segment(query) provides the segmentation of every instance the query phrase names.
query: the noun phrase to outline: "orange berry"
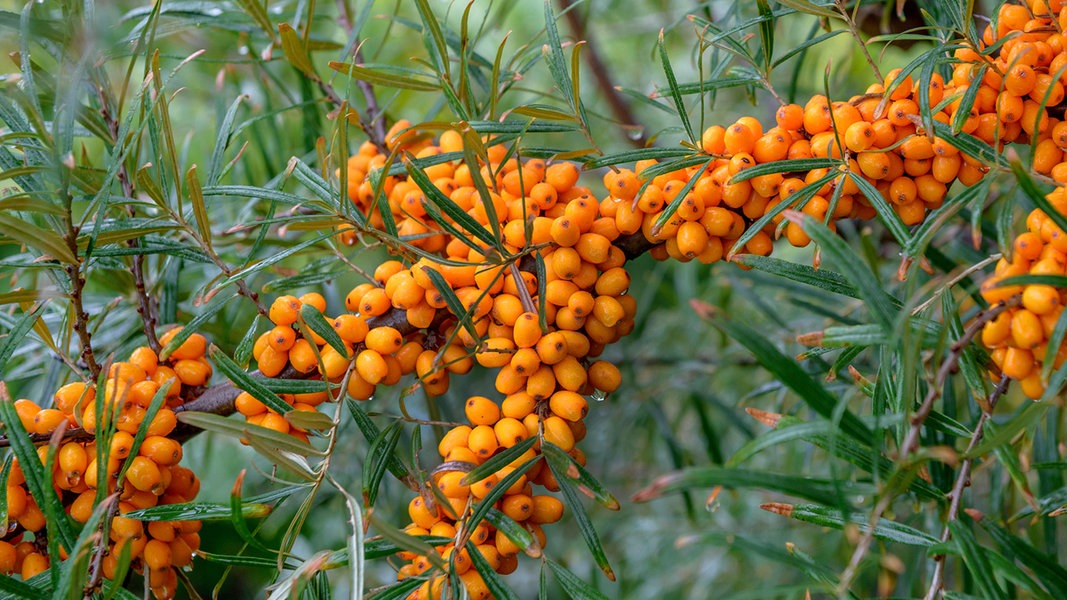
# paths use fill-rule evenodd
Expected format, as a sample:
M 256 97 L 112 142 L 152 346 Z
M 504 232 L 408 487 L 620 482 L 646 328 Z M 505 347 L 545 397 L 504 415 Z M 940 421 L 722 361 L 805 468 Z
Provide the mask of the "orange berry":
M 291 325 L 298 320 L 301 303 L 295 296 L 288 295 L 284 295 L 275 299 L 269 310 L 269 316 L 271 320 L 276 325 L 286 326 Z

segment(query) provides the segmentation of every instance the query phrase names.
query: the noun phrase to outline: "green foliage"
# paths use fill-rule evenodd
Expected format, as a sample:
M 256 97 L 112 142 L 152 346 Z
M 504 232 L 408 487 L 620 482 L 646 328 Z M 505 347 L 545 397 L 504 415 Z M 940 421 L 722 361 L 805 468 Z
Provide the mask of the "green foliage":
M 700 146 L 700 129 L 750 112 L 767 123 L 780 102 L 830 90 L 845 98 L 877 79 L 856 29 L 859 14 L 874 10 L 892 25 L 895 3 L 760 2 L 399 2 L 241 2 L 29 3 L 19 12 L 0 11 L 0 44 L 15 57 L 0 86 L 0 371 L 11 396 L 46 401 L 61 384 L 94 376 L 169 325 L 181 323 L 213 340 L 214 384 L 230 380 L 279 413 L 289 408 L 279 395 L 323 390 L 324 382 L 262 380 L 245 370 L 271 294 L 320 290 L 333 307 L 390 252 L 416 258 L 422 252 L 399 234 L 382 191 L 385 173 L 406 173 L 427 195 L 430 218 L 475 247 L 504 251 L 500 229 L 485 229 L 431 183 L 424 170 L 439 161 L 463 159 L 489 195 L 476 165 L 490 143 L 514 156 L 582 160 L 590 187 L 608 169 L 656 158 L 648 175 L 711 162 Z M 978 404 L 990 393 L 983 352 L 967 342 L 980 306 L 975 274 L 961 272 L 1009 242 L 1024 208 L 1049 206 L 1027 163 L 929 116 L 922 121 L 959 149 L 996 168 L 980 185 L 956 188 L 924 224 L 908 229 L 869 183 L 852 178 L 879 210 L 881 224 L 838 230 L 796 212 L 830 179 L 817 180 L 779 204 L 752 232 L 781 215 L 803 227 L 819 249 L 786 249 L 776 258 L 737 254 L 736 265 L 656 264 L 646 257 L 629 264 L 640 315 L 633 335 L 604 353 L 623 366 L 623 388 L 592 407 L 584 468 L 550 445 L 542 456 L 561 486 L 569 514 L 541 550 L 535 537 L 486 502 L 479 512 L 529 554 L 514 577 L 496 577 L 478 556 L 475 565 L 499 598 L 537 589 L 542 597 L 702 597 L 712 588 L 718 598 L 924 596 L 935 569 L 943 570 L 946 596 L 1064 598 L 1067 587 L 1058 519 L 1067 501 L 1060 387 L 1038 405 L 1009 392 L 988 421 Z M 136 513 L 145 520 L 204 519 L 203 551 L 188 578 L 202 596 L 240 597 L 270 589 L 272 596 L 404 598 L 420 581 L 394 582 L 398 551 L 425 551 L 444 540 L 413 537 L 396 528 L 437 444 L 421 438 L 462 417 L 462 399 L 492 383 L 473 373 L 440 400 L 409 390 L 381 390 L 368 404 L 347 399 L 297 423 L 315 431 L 311 443 L 219 415 L 183 412 L 180 422 L 207 431 L 185 445 L 189 462 L 205 481 L 199 501 Z M 69 559 L 29 582 L 0 576 L 0 592 L 20 597 L 77 597 L 93 541 L 68 518 L 8 398 L 2 398 L 0 422 L 47 521 L 48 543 L 74 549 Z M 383 145 L 386 129 L 405 118 L 416 134 L 454 129 L 469 143 L 462 156 L 393 156 L 372 179 L 383 231 L 344 199 L 346 159 L 367 139 Z M 975 37 L 971 3 L 930 3 L 921 28 L 867 39 L 881 71 L 901 65 L 921 82 L 952 67 L 942 40 Z M 733 179 L 841 165 L 834 158 L 756 166 Z M 345 346 L 319 311 L 305 307 L 300 322 L 342 352 Z M 436 272 L 429 273 L 451 310 L 473 334 L 462 304 Z M 336 240 L 337 224 L 361 238 L 355 251 Z M 616 90 L 585 62 L 591 53 L 603 61 Z M 130 591 L 105 584 L 95 597 L 131 597 Z M 1062 318 L 1048 348 L 1050 360 L 1067 332 Z M 970 484 L 955 510 L 948 495 L 961 480 Z M 498 495 L 536 463 L 531 460 L 498 486 Z M 1067 375 L 1047 361 L 1045 377 L 1062 384 Z M 505 465 L 527 449 L 518 445 L 498 458 Z M 575 31 L 563 11 L 575 12 L 586 31 Z M 673 215 L 695 176 L 663 215 Z M 927 396 L 935 400 L 915 425 Z

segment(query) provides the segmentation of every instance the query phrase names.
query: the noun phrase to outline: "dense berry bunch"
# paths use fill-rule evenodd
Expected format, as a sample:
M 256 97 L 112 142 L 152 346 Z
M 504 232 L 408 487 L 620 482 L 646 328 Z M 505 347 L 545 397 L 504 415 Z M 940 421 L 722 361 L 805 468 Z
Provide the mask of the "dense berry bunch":
M 204 357 L 206 339 L 193 333 L 163 361 L 148 347 L 137 348 L 127 361 L 112 363 L 103 384 L 103 398 L 94 384 L 81 382 L 69 383 L 55 392 L 51 408 L 42 408 L 31 400 L 19 399 L 13 404 L 26 431 L 46 437 L 62 426 L 67 434 L 55 449 L 51 483 L 73 521 L 85 524 L 104 495 L 120 491 L 117 509 L 107 522 L 109 548 L 101 563 L 103 577 L 114 578 L 121 553 L 128 547 L 132 566 L 139 572 L 147 568 L 150 587 L 157 598 L 173 598 L 177 588 L 176 568 L 188 567 L 199 544 L 199 521 L 144 522 L 122 516 L 135 510 L 190 501 L 198 494 L 200 482 L 192 471 L 179 465 L 183 455 L 182 443 L 170 437 L 177 424 L 174 409 L 184 402 L 183 390 L 192 391 L 206 383 L 212 369 Z M 44 515 L 27 488 L 25 477 L 16 459 L 7 481 L 7 519 L 14 524 L 0 543 L 0 573 L 20 573 L 26 580 L 49 567 Z M 37 449 L 42 464 L 46 464 L 50 446 L 44 444 Z M 150 422 L 145 420 L 158 394 L 164 394 Z M 173 330 L 162 336 L 161 343 L 166 344 L 181 330 Z M 134 453 L 135 438 L 143 429 L 143 439 Z M 103 472 L 99 461 L 107 461 Z
M 1043 365 L 1051 359 L 1054 368 L 1060 368 L 1067 359 L 1067 344 L 1049 348 L 1049 340 L 1062 316 L 1067 296 L 1067 288 L 1044 284 L 1000 285 L 1007 278 L 1020 275 L 1063 276 L 1067 273 L 1067 235 L 1043 210 L 1033 209 L 1026 220 L 1028 230 L 1015 238 L 1010 257 L 1001 258 L 997 263 L 994 274 L 982 285 L 982 296 L 991 303 L 1012 302 L 1007 309 L 985 325 L 982 332 L 982 343 L 992 350 L 990 357 L 1001 375 L 1018 380 L 1024 393 L 1034 400 L 1043 396 L 1047 385 Z M 1067 215 L 1067 195 L 1064 188 L 1059 188 L 1046 197 L 1060 215 Z

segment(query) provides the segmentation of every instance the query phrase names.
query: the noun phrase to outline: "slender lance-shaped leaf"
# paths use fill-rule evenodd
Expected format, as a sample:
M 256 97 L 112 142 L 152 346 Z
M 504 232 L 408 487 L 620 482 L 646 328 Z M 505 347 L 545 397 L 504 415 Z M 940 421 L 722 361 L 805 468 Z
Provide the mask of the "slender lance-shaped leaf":
M 537 437 L 532 436 L 495 455 L 484 463 L 476 467 L 467 473 L 461 481 L 461 485 L 470 485 L 483 479 L 495 473 L 521 456 L 532 447 L 537 440 Z
M 906 247 L 911 242 L 907 227 L 889 203 L 873 185 L 857 173 L 850 171 L 847 175 L 853 181 L 875 209 L 880 220 L 901 245 Z
M 1034 572 L 1038 579 L 1055 598 L 1067 598 L 1067 569 L 1058 564 L 1055 557 L 1042 553 L 1024 539 L 1016 535 L 1000 525 L 987 518 L 982 518 L 977 521 L 991 536 L 1006 555 L 1014 557 Z
M 367 453 L 367 458 L 363 472 L 363 485 L 362 489 L 367 505 L 372 506 L 376 501 L 381 481 L 387 469 L 388 462 L 387 457 L 393 456 L 402 432 L 402 421 L 396 421 L 388 426 L 381 434 L 372 441 Z
M 294 67 L 306 75 L 316 78 L 317 76 L 309 57 L 299 36 L 288 23 L 281 23 L 278 27 L 282 43 L 282 47 L 287 61 Z
M 519 481 L 527 471 L 541 459 L 535 456 L 519 466 L 499 481 L 487 495 L 476 503 L 473 510 L 467 519 L 468 529 L 472 530 L 480 524 L 494 508 L 495 503 L 502 497 L 509 487 Z M 520 544 L 520 540 L 513 538 L 505 532 L 511 540 L 524 549 L 526 553 L 533 557 L 540 556 L 540 547 L 533 544 L 525 546 Z
M 208 353 L 211 359 L 221 372 L 240 389 L 246 391 L 269 408 L 280 414 L 284 414 L 293 408 L 259 381 L 249 375 L 222 351 L 212 343 Z
M 409 535 L 391 525 L 375 512 L 370 512 L 368 519 L 372 527 L 376 529 L 382 537 L 401 549 L 427 557 L 434 566 L 442 569 L 446 566 L 444 561 L 439 554 L 435 551 L 433 546 L 419 537 Z
M 732 489 L 748 488 L 763 489 L 802 498 L 825 505 L 836 505 L 840 503 L 840 493 L 859 493 L 861 488 L 869 488 L 869 486 L 835 480 L 779 474 L 762 471 L 714 466 L 688 468 L 658 477 L 652 484 L 635 494 L 633 501 L 638 502 L 648 501 L 670 493 L 679 492 L 695 488 L 709 488 L 720 485 Z
M 828 419 L 834 420 L 838 411 L 838 400 L 810 375 L 801 368 L 797 362 L 781 353 L 767 338 L 746 325 L 716 313 L 710 305 L 694 301 L 694 307 L 699 315 L 721 332 L 738 341 L 752 352 L 759 363 L 771 372 L 780 381 L 800 396 L 803 401 L 819 414 Z M 865 445 L 870 445 L 873 433 L 861 420 L 852 413 L 846 410 L 840 413 L 841 430 Z
M 760 506 L 764 510 L 823 527 L 828 527 L 841 530 L 847 525 L 852 524 L 859 526 L 860 530 L 865 532 L 870 529 L 868 516 L 861 513 L 853 513 L 847 517 L 838 509 L 816 504 L 804 504 L 798 505 L 778 503 L 767 503 Z M 886 519 L 880 519 L 874 529 L 874 535 L 877 539 L 909 545 L 929 547 L 940 542 L 940 539 L 920 530 Z
M 208 521 L 227 520 L 231 518 L 233 509 L 230 504 L 211 502 L 198 501 L 177 504 L 157 506 L 131 511 L 125 514 L 128 518 L 144 521 L 183 521 L 187 520 Z M 263 503 L 243 502 L 240 506 L 241 514 L 246 518 L 262 518 L 268 516 L 272 511 L 271 506 Z M 273 561 L 269 564 L 274 565 Z
M 420 80 L 410 76 L 403 76 L 376 69 L 358 66 L 346 63 L 332 61 L 327 65 L 334 70 L 346 74 L 353 78 L 377 85 L 402 89 L 407 89 L 419 91 L 440 91 L 440 84 L 426 80 Z
M 1059 227 L 1063 230 L 1067 231 L 1067 216 L 1061 213 L 1046 199 L 1044 195 L 1039 189 L 1031 176 L 1020 160 L 1016 159 L 1011 161 L 1011 168 L 1017 179 L 1019 186 L 1026 194 L 1029 199 L 1040 209 Z
M 259 426 L 240 422 L 217 415 L 201 412 L 185 411 L 177 414 L 177 419 L 182 422 L 199 428 L 220 433 L 239 439 L 248 438 L 251 442 L 252 438 L 272 447 L 303 456 L 320 455 L 321 453 L 308 443 L 287 434 L 283 434 L 274 430 Z
M 349 398 L 346 402 L 354 421 L 366 440 L 371 441 L 377 439 L 380 434 L 380 430 L 363 409 L 357 402 Z M 400 458 L 396 456 L 396 453 L 388 454 L 385 460 L 387 467 L 394 477 L 402 480 L 410 475 Z
M 348 352 L 343 341 L 337 332 L 325 318 L 322 313 L 318 308 L 305 302 L 300 309 L 300 317 L 307 326 L 316 334 L 320 336 L 336 351 L 342 356 L 347 356 Z
M 574 104 L 575 95 L 571 79 L 566 72 L 566 61 L 563 53 L 561 40 L 556 25 L 556 18 L 552 9 L 552 3 L 548 0 L 544 1 L 544 14 L 547 37 L 547 44 L 543 49 L 544 59 L 548 67 L 553 80 L 574 113 L 578 115 L 578 106 Z
M 756 165 L 739 171 L 730 178 L 729 183 L 734 184 L 760 176 L 779 173 L 806 172 L 815 169 L 836 167 L 842 164 L 841 159 L 829 158 L 812 158 L 808 159 L 798 159 L 775 161 Z
M 0 339 L 0 373 L 6 372 L 5 369 L 7 362 L 20 344 L 24 342 L 26 336 L 33 327 L 44 308 L 48 302 L 40 302 L 32 307 L 29 311 L 22 315 L 9 330 L 6 336 Z
M 549 459 L 548 464 L 559 485 L 565 504 L 569 509 L 578 525 L 581 534 L 592 554 L 597 565 L 609 580 L 615 581 L 616 577 L 602 546 L 598 535 L 577 493 L 577 486 L 574 480 L 567 475 L 566 467 L 563 471 L 558 468 L 560 462 Z M 543 441 L 542 449 L 553 446 L 549 441 Z M 562 449 L 556 448 L 559 453 L 563 453 Z
M 0 213 L 0 234 L 27 246 L 64 263 L 74 264 L 78 261 L 61 237 L 54 232 L 44 229 L 26 221 L 4 214 Z
M 518 597 L 512 589 L 506 585 L 501 577 L 492 567 L 482 554 L 475 546 L 472 541 L 468 540 L 466 546 L 473 565 L 485 583 L 493 597 L 502 600 L 518 600 Z
M 537 558 L 542 557 L 542 550 L 536 538 L 528 530 L 496 508 L 489 508 L 485 515 L 485 520 L 504 535 L 529 556 Z
M 96 545 L 94 538 L 100 523 L 112 506 L 112 502 L 117 501 L 117 496 L 113 495 L 108 502 L 103 502 L 96 506 L 89 518 L 84 524 L 73 550 L 67 560 L 63 561 L 60 567 L 60 575 L 53 600 L 63 599 L 72 600 L 83 597 L 83 589 L 88 573 L 88 566 L 90 558 Z
M 898 312 L 893 303 L 889 302 L 876 275 L 861 261 L 855 259 L 855 252 L 838 236 L 833 233 L 820 221 L 802 213 L 794 212 L 787 212 L 785 217 L 801 226 L 805 233 L 818 243 L 825 255 L 833 259 L 842 273 L 854 286 L 878 323 L 887 334 L 892 333 Z
M 553 464 L 553 472 L 561 474 L 569 480 L 573 482 L 578 489 L 610 510 L 620 510 L 619 503 L 612 494 L 581 465 L 572 457 L 553 444 L 543 444 L 542 451 L 548 461 Z
M 419 587 L 424 584 L 423 580 L 415 577 L 411 577 L 393 585 L 369 598 L 372 600 L 401 600 L 406 598 Z
M 982 596 L 990 600 L 997 600 L 1008 597 L 1006 593 L 1001 587 L 994 576 L 994 572 L 987 553 L 993 552 L 990 548 L 983 546 L 979 543 L 969 525 L 961 520 L 950 520 L 947 525 L 952 536 L 952 542 L 958 549 L 968 570 L 971 574 L 975 585 Z
M 816 269 L 812 267 L 775 258 L 756 255 L 745 254 L 734 257 L 734 261 L 742 265 L 746 266 L 810 286 L 845 296 L 858 299 L 861 297 L 857 289 L 844 277 L 838 273 L 824 268 Z M 899 307 L 900 302 L 891 296 L 885 295 L 888 301 Z
M 675 104 L 677 114 L 688 137 L 691 143 L 696 145 L 699 141 L 694 132 L 688 113 L 678 86 L 678 82 L 671 64 L 664 40 L 664 31 L 661 30 L 658 37 L 657 47 L 663 70 L 667 79 L 668 89 Z
M 499 241 L 479 223 L 440 190 L 433 183 L 423 170 L 415 166 L 408 160 L 405 164 L 409 176 L 423 192 L 429 201 L 442 211 L 467 233 L 476 237 L 491 247 L 499 248 Z
M 472 320 L 473 308 L 469 311 L 465 309 L 459 298 L 440 272 L 430 268 L 424 268 L 424 271 L 430 279 L 436 289 L 442 296 L 449 310 L 459 321 L 461 326 L 475 339 L 481 339 Z
M 212 235 L 210 227 L 210 223 L 199 178 L 197 174 L 197 167 L 194 163 L 189 169 L 186 174 L 186 180 L 189 196 L 192 203 L 195 218 L 201 240 L 210 249 L 212 245 Z
M 561 565 L 551 560 L 546 559 L 546 563 L 556 577 L 564 591 L 574 600 L 607 600 L 607 597 L 595 589 L 588 583 Z

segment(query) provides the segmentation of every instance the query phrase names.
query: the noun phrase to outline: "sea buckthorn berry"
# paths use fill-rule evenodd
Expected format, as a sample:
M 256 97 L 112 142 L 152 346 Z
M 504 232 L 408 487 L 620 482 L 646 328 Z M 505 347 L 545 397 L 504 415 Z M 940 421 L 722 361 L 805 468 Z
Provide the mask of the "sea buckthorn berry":
M 173 367 L 174 371 L 183 384 L 191 387 L 195 387 L 203 385 L 210 379 L 212 372 L 210 365 L 202 359 L 198 360 L 186 359 L 176 361 Z
M 275 327 L 268 332 L 268 343 L 272 349 L 278 352 L 286 352 L 292 348 L 296 340 L 296 331 L 290 326 L 279 326 Z
M 53 432 L 61 423 L 65 423 L 67 419 L 66 415 L 61 411 L 56 409 L 42 409 L 33 418 L 33 428 L 31 431 L 38 434 L 48 434 Z
M 157 411 L 155 416 L 150 423 L 146 433 L 149 436 L 165 436 L 171 433 L 177 425 L 177 420 L 173 410 L 166 408 L 162 408 Z
M 1047 285 L 1028 285 L 1024 291 L 1022 297 L 1022 303 L 1025 308 L 1031 312 L 1038 315 L 1044 315 L 1051 312 L 1060 306 L 1060 292 L 1054 287 Z
M 21 569 L 21 576 L 24 581 L 32 578 L 38 574 L 48 570 L 49 566 L 49 559 L 42 554 L 34 552 L 23 558 Z
M 181 444 L 177 441 L 163 436 L 150 436 L 145 438 L 139 450 L 139 455 L 149 458 L 158 465 L 163 466 L 170 466 L 177 465 L 181 460 L 183 453 Z
M 553 413 L 569 421 L 578 421 L 586 416 L 588 409 L 588 403 L 584 397 L 572 391 L 562 390 L 554 393 L 551 397 L 549 402 L 549 406 Z
M 374 350 L 382 354 L 391 354 L 400 348 L 403 343 L 403 337 L 397 329 L 384 326 L 371 329 L 366 335 L 364 342 L 367 348 Z
M 269 317 L 274 324 L 284 326 L 291 325 L 297 321 L 301 305 L 300 300 L 294 296 L 288 295 L 284 295 L 275 299 L 269 310 Z
M 518 348 L 530 348 L 536 345 L 540 340 L 542 336 L 538 315 L 533 312 L 524 312 L 516 321 L 514 327 L 513 337 L 515 344 Z
M 126 472 L 126 481 L 137 489 L 143 491 L 152 491 L 153 493 L 158 489 L 161 494 L 163 490 L 159 488 L 162 478 L 159 467 L 155 462 L 148 458 L 143 456 L 136 456 L 132 461 Z
M 611 393 L 618 389 L 621 382 L 621 374 L 618 368 L 613 364 L 602 360 L 598 360 L 591 364 L 588 369 L 588 378 L 593 387 L 605 393 Z
M 509 448 L 526 439 L 529 435 L 525 425 L 518 418 L 510 417 L 505 417 L 500 419 L 492 425 L 497 440 L 500 446 L 505 448 Z M 524 394 L 525 397 L 533 399 L 528 394 Z
M 62 473 L 69 479 L 77 478 L 80 479 L 86 468 L 88 463 L 88 458 L 84 447 L 81 443 L 75 442 L 68 442 L 62 446 L 57 454 L 56 461 Z
M 532 504 L 532 509 L 528 520 L 533 523 L 540 524 L 544 524 L 555 523 L 561 519 L 563 511 L 563 503 L 554 497 L 546 495 L 536 495 L 531 498 Z
M 516 349 L 516 345 L 512 340 L 505 338 L 488 338 L 479 347 L 475 356 L 478 363 L 484 367 L 494 368 L 506 365 L 510 362 L 512 356 Z
M 543 439 L 548 442 L 560 447 L 564 452 L 568 452 L 574 448 L 575 441 L 573 433 L 564 419 L 558 416 L 549 416 L 542 421 L 543 433 Z
M 365 349 L 357 355 L 355 363 L 357 372 L 366 381 L 371 384 L 376 384 L 383 380 L 388 374 L 388 366 L 381 354 L 379 352 L 369 349 Z

